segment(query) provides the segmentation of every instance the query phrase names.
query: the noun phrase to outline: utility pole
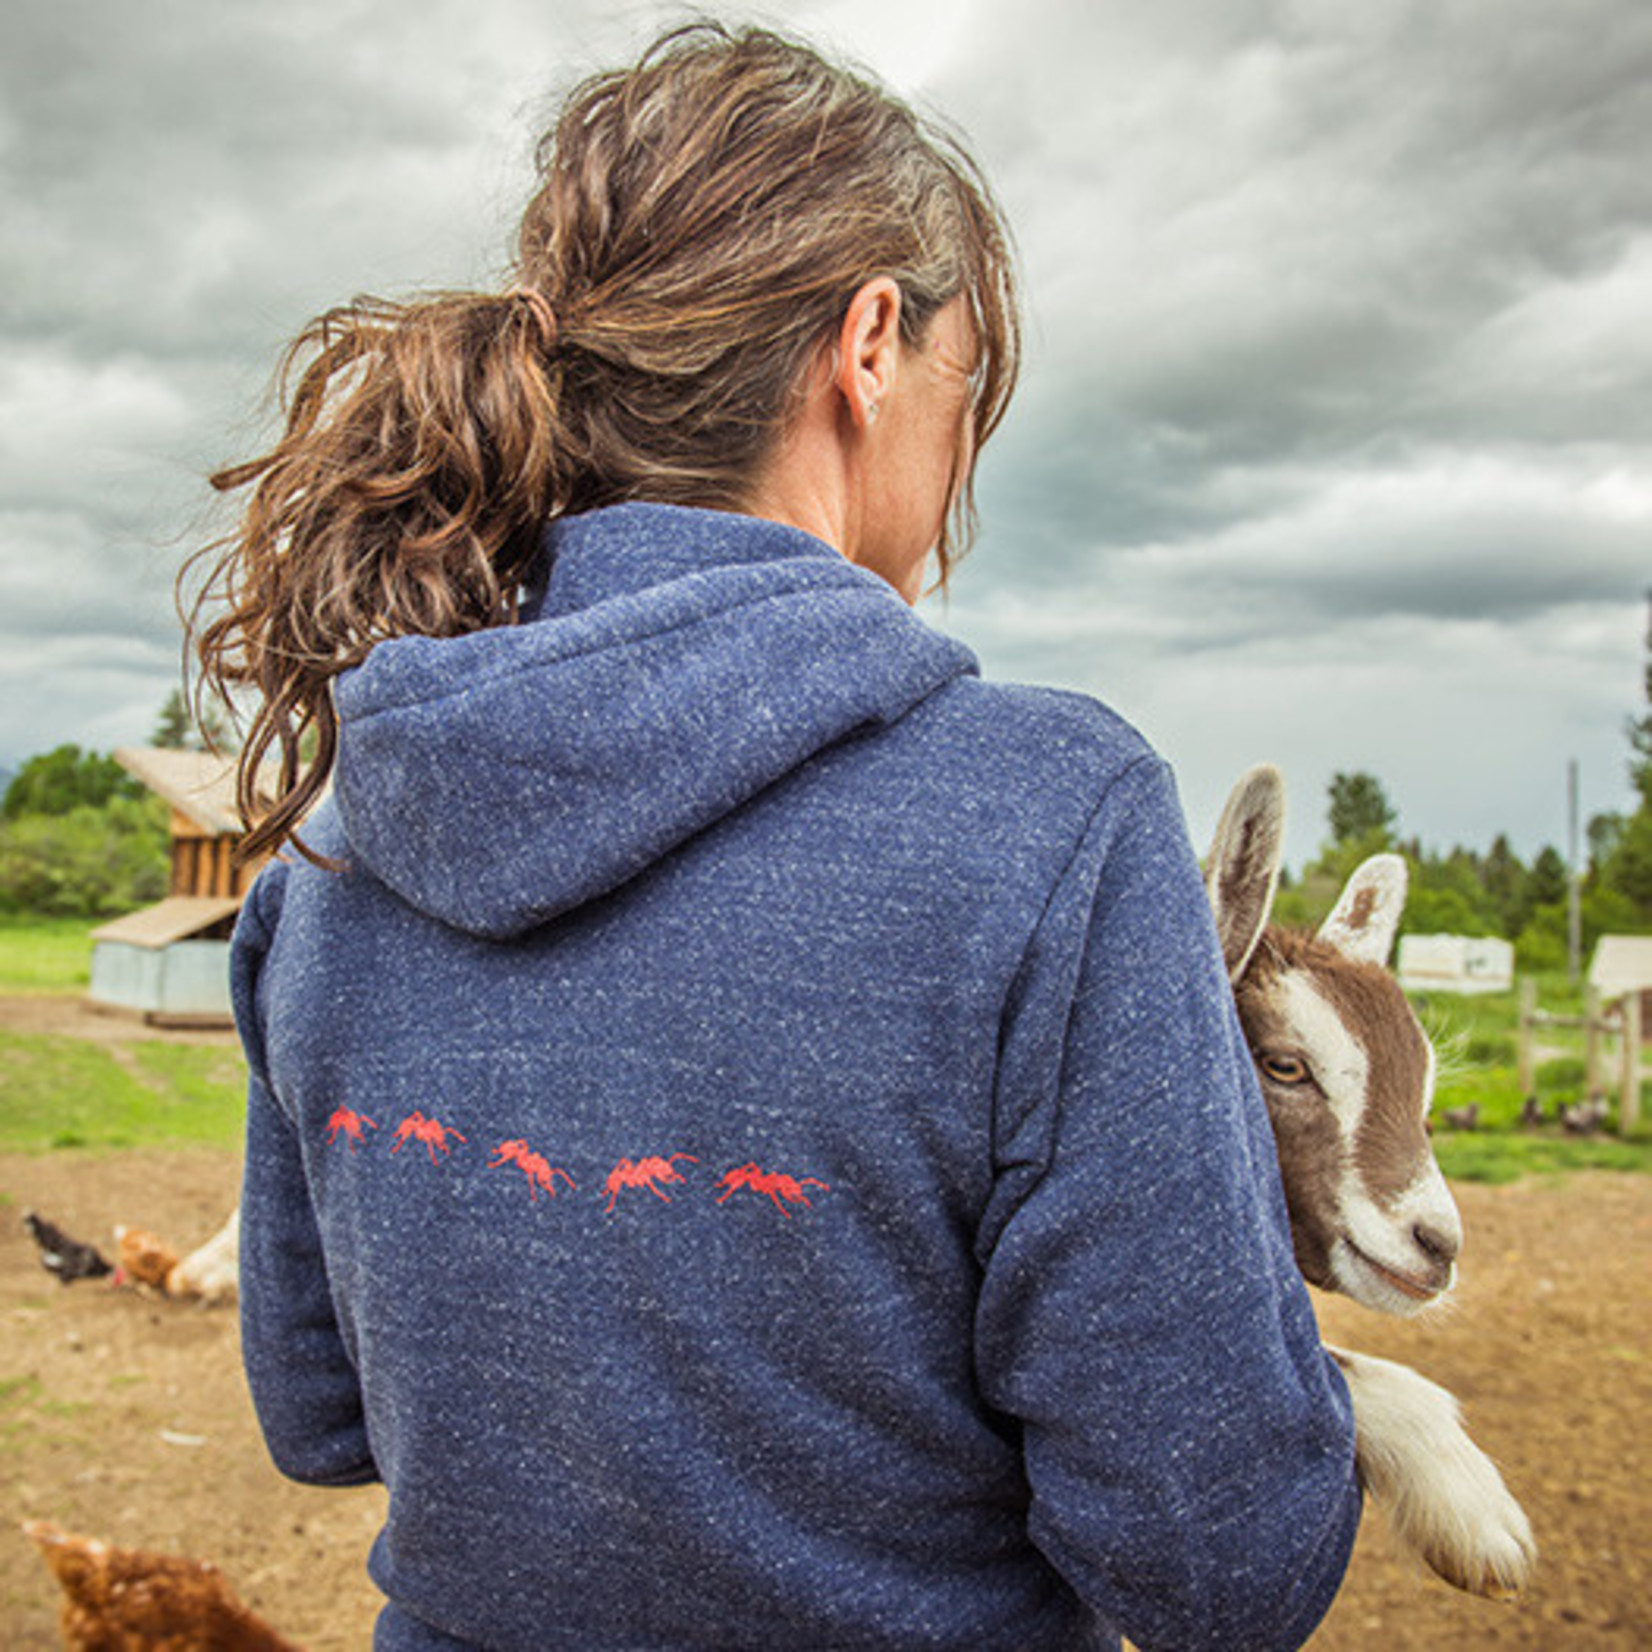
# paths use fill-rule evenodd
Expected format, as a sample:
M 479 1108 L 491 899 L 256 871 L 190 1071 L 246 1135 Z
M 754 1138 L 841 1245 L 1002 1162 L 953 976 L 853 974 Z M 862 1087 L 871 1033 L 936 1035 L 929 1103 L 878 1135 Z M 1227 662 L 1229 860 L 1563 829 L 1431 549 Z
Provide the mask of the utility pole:
M 1582 942 L 1581 915 L 1581 885 L 1583 873 L 1580 861 L 1579 822 L 1579 764 L 1574 757 L 1568 764 L 1569 875 L 1568 880 L 1568 969 L 1570 981 L 1574 984 L 1580 979 Z

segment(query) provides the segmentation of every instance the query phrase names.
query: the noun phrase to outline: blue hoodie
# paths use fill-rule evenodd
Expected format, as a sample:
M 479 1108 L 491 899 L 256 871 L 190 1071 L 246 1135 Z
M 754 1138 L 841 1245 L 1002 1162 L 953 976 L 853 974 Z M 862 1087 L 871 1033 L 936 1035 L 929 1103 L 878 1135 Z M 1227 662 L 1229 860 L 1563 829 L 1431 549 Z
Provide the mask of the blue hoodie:
M 369 1568 L 388 1599 L 375 1644 L 391 1648 L 1081 1648 L 1289 1648 L 1305 1640 L 1337 1590 L 1359 1515 L 1347 1394 L 1322 1348 L 1291 1253 L 1274 1155 L 1171 780 L 1137 733 L 1087 697 L 981 681 L 968 651 L 926 627 L 885 584 L 802 532 L 731 514 L 629 504 L 558 523 L 548 538 L 548 582 L 523 624 L 455 639 L 387 641 L 336 686 L 342 733 L 334 796 L 305 834 L 342 872 L 286 857 L 258 879 L 235 937 L 237 1012 L 251 1067 L 242 1264 L 244 1358 L 269 1449 L 287 1475 L 326 1486 L 384 1480 L 390 1509 Z

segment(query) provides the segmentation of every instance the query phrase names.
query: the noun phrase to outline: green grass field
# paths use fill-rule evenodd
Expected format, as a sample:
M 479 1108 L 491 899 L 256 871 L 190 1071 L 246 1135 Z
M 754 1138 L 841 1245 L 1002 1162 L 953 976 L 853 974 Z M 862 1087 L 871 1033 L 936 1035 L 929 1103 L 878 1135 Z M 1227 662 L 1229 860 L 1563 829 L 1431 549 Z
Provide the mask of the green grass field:
M 77 993 L 89 985 L 92 947 L 90 933 L 96 922 L 82 918 L 35 918 L 0 915 L 0 994 Z
M 36 1152 L 69 1147 L 107 1150 L 149 1144 L 237 1145 L 243 1128 L 246 1073 L 236 1049 L 130 1039 L 103 1045 L 76 1038 L 0 1030 L 0 1151 Z M 26 919 L 0 918 L 0 995 L 81 994 L 89 982 L 92 923 L 82 919 Z
M 1528 1174 L 1550 1174 L 1589 1167 L 1652 1172 L 1652 1085 L 1642 1083 L 1642 1123 L 1629 1140 L 1610 1132 L 1582 1139 L 1567 1136 L 1555 1122 L 1530 1131 L 1518 1127 L 1524 1100 L 1518 1073 L 1518 996 L 1513 992 L 1463 997 L 1440 994 L 1416 1001 L 1417 1010 L 1439 1053 L 1440 1069 L 1436 1092 L 1434 1148 L 1444 1173 L 1450 1178 L 1506 1183 Z M 1536 1067 L 1536 1093 L 1547 1117 L 1553 1118 L 1560 1104 L 1584 1100 L 1584 1036 L 1581 1030 L 1543 1028 L 1537 1042 L 1551 1054 Z M 1539 977 L 1538 1002 L 1545 1011 L 1562 1014 L 1581 1014 L 1582 993 L 1561 974 Z M 1479 1125 L 1473 1132 L 1456 1132 L 1443 1127 L 1444 1114 L 1477 1102 Z M 1616 1097 L 1615 1077 L 1608 1088 Z
M 140 1041 L 108 1046 L 73 1038 L 0 1032 L 0 1150 L 34 1152 L 62 1148 L 116 1149 L 142 1145 L 237 1145 L 243 1131 L 246 1073 L 238 1051 L 229 1048 Z

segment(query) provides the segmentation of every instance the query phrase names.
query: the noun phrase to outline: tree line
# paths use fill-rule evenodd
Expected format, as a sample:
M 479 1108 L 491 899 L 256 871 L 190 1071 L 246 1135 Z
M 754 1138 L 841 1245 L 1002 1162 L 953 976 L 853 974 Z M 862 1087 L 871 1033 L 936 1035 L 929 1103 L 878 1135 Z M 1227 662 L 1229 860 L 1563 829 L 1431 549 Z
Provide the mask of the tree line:
M 1528 970 L 1556 969 L 1568 963 L 1569 867 L 1557 848 L 1545 845 L 1528 864 L 1515 854 L 1506 835 L 1499 834 L 1485 853 L 1458 846 L 1442 854 L 1396 834 L 1398 817 L 1377 777 L 1362 771 L 1335 775 L 1329 788 L 1328 838 L 1299 881 L 1283 889 L 1276 910 L 1281 922 L 1314 923 L 1328 911 L 1348 874 L 1369 854 L 1391 849 L 1404 855 L 1410 868 L 1410 889 L 1402 931 L 1497 936 L 1515 943 L 1518 965 Z M 1652 635 L 1650 631 L 1643 677 L 1643 713 L 1628 720 L 1629 773 L 1637 803 L 1629 813 L 1600 813 L 1587 822 L 1587 861 L 1578 869 L 1582 938 L 1586 954 L 1602 933 L 1652 933 Z
M 1501 936 L 1515 943 L 1522 968 L 1549 969 L 1566 965 L 1569 868 L 1557 849 L 1547 845 L 1526 863 L 1501 833 L 1484 852 L 1459 846 L 1441 853 L 1399 833 L 1397 812 L 1378 777 L 1362 771 L 1336 773 L 1328 790 L 1327 835 L 1316 858 L 1297 876 L 1284 878 L 1276 909 L 1281 922 L 1313 925 L 1325 915 L 1353 867 L 1373 852 L 1399 851 L 1410 863 L 1411 883 L 1403 927 L 1408 932 Z M 69 744 L 26 760 L 0 799 L 0 912 L 96 917 L 124 912 L 162 897 L 169 881 L 167 808 L 108 757 Z M 1580 872 L 1584 947 L 1604 933 L 1652 932 L 1652 654 L 1650 650 L 1644 687 L 1647 710 L 1627 724 L 1636 805 L 1631 813 L 1598 815 L 1588 823 L 1588 864 Z M 206 745 L 176 690 L 160 711 L 150 739 L 155 746 L 201 749 Z M 231 749 L 221 729 L 211 730 L 215 747 Z
M 1499 834 L 1485 851 L 1459 846 L 1441 852 L 1397 833 L 1398 818 L 1379 779 L 1362 771 L 1335 774 L 1328 790 L 1328 834 L 1318 854 L 1296 879 L 1284 879 L 1275 912 L 1280 922 L 1311 926 L 1323 919 L 1352 870 L 1372 853 L 1399 852 L 1408 863 L 1409 890 L 1401 932 L 1502 937 L 1514 943 L 1520 967 L 1533 970 L 1564 968 L 1567 962 L 1569 867 L 1557 848 L 1545 846 L 1527 863 L 1514 851 L 1506 834 Z M 1590 839 L 1603 850 L 1585 869 L 1582 882 L 1583 937 L 1587 948 L 1601 934 L 1652 930 L 1652 901 L 1640 902 L 1626 896 L 1620 885 L 1620 862 L 1605 849 L 1618 835 L 1617 817 L 1602 817 L 1604 824 Z
M 11 779 L 0 802 L 0 913 L 97 918 L 116 915 L 163 898 L 169 882 L 169 820 L 167 806 L 122 769 L 113 758 L 70 743 L 27 759 Z M 203 742 L 192 722 L 181 691 L 174 691 L 160 711 L 150 742 L 156 746 L 201 749 Z

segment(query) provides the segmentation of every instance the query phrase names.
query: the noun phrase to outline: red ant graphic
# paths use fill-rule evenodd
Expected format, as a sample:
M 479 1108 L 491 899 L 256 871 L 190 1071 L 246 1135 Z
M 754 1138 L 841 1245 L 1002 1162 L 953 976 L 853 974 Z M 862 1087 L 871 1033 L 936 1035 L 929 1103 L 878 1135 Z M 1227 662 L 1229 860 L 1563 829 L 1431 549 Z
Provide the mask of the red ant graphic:
M 604 1214 L 613 1212 L 619 1192 L 626 1188 L 647 1188 L 664 1202 L 672 1202 L 660 1189 L 659 1183 L 682 1183 L 686 1180 L 673 1167 L 680 1158 L 697 1165 L 698 1159 L 685 1153 L 677 1153 L 667 1159 L 652 1155 L 634 1163 L 629 1159 L 621 1159 L 609 1175 L 604 1186 L 610 1198 Z
M 577 1185 L 565 1169 L 551 1166 L 543 1156 L 530 1151 L 525 1140 L 518 1139 L 500 1143 L 495 1150 L 496 1157 L 489 1161 L 489 1168 L 501 1167 L 514 1162 L 528 1177 L 531 1200 L 537 1204 L 537 1189 L 543 1189 L 553 1199 L 556 1193 L 554 1178 L 559 1174 L 563 1177 L 570 1189 L 577 1190 Z
M 349 1151 L 353 1154 L 357 1146 L 364 1143 L 362 1128 L 378 1129 L 375 1121 L 348 1108 L 340 1107 L 331 1115 L 327 1125 L 326 1143 L 331 1146 L 342 1134 L 348 1141 Z
M 432 1164 L 438 1164 L 437 1149 L 440 1148 L 444 1156 L 451 1152 L 447 1139 L 449 1135 L 463 1144 L 468 1139 L 455 1129 L 446 1126 L 416 1110 L 402 1121 L 396 1130 L 391 1153 L 396 1154 L 410 1137 L 426 1145 Z
M 749 1163 L 729 1172 L 718 1185 L 727 1189 L 716 1202 L 721 1206 L 741 1187 L 749 1188 L 755 1193 L 768 1196 L 782 1215 L 791 1218 L 782 1201 L 801 1203 L 812 1210 L 812 1204 L 802 1190 L 807 1186 L 814 1186 L 825 1191 L 831 1190 L 827 1184 L 814 1178 L 804 1178 L 801 1182 L 786 1174 L 765 1172 L 755 1163 Z

